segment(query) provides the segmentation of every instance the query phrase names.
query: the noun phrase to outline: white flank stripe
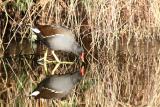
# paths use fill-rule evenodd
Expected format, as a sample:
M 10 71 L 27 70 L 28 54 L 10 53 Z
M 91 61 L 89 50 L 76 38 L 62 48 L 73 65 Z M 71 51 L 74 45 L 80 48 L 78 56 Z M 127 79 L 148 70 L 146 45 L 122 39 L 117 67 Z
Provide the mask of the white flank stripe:
M 53 35 L 47 36 L 48 37 L 60 36 L 66 36 L 63 34 L 57 34 Z

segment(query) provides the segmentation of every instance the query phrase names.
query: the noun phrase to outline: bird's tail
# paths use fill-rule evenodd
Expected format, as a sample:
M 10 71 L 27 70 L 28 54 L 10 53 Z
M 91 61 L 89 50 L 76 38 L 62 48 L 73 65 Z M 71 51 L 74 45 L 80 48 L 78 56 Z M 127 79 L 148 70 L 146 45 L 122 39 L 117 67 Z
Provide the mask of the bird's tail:
M 50 46 L 43 35 L 39 29 L 35 27 L 31 27 L 32 31 L 36 34 L 38 39 L 43 43 L 49 47 Z
M 37 35 L 38 39 L 43 40 L 44 37 L 43 36 L 41 32 L 38 28 L 34 27 L 31 27 L 31 30 Z

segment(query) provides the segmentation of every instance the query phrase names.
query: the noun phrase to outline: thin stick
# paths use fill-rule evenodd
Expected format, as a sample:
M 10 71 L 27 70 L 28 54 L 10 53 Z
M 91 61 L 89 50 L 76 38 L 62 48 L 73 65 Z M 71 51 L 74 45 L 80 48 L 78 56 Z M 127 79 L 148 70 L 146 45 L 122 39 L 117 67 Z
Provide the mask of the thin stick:
M 58 62 L 54 60 L 55 61 L 46 60 L 47 63 L 50 63 L 59 64 L 57 63 L 62 64 L 74 64 L 74 62 L 62 61 Z
M 57 63 L 55 67 L 54 68 L 51 73 L 52 73 L 53 76 L 54 73 L 58 68 L 60 64 L 61 63 Z
M 44 68 L 47 73 L 47 62 L 46 64 L 47 60 L 48 49 L 47 49 L 44 55 Z

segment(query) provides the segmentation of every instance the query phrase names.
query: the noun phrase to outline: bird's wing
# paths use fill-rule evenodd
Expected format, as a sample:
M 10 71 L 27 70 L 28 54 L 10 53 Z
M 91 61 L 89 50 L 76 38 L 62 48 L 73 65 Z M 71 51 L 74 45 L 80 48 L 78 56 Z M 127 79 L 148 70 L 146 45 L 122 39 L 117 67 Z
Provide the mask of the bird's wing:
M 53 35 L 47 36 L 47 38 L 50 38 L 55 37 L 53 38 L 61 36 L 64 37 L 62 36 L 66 37 L 65 36 L 64 34 L 55 34 Z M 45 38 L 46 38 L 46 37 L 45 36 Z
M 53 93 L 63 93 L 63 91 L 59 91 L 57 90 L 44 87 L 41 89 L 44 89 L 49 91 Z

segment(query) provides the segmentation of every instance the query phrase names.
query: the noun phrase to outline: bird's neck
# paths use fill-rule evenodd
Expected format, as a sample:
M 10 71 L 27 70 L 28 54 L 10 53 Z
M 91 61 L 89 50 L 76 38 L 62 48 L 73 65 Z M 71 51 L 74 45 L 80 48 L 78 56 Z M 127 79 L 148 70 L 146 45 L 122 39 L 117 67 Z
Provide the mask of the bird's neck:
M 78 70 L 77 72 L 73 73 L 72 76 L 72 80 L 74 84 L 75 84 L 81 80 L 83 76 L 81 74 Z
M 79 52 L 77 51 L 79 51 L 77 47 L 78 44 L 75 42 L 73 42 L 72 47 L 72 52 L 78 56 L 79 56 Z

